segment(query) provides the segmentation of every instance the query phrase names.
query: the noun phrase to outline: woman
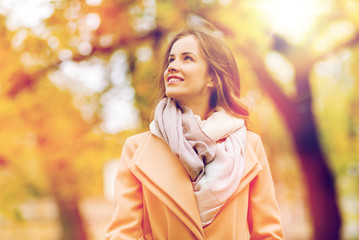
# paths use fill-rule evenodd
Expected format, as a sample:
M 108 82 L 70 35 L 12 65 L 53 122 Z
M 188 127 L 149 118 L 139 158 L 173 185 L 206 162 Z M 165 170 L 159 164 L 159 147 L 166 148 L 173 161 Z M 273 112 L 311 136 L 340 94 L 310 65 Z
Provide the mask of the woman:
M 240 85 L 238 69 L 232 54 L 224 42 L 214 31 L 202 26 L 191 26 L 176 35 L 169 45 L 159 84 L 161 96 L 155 109 L 154 118 L 150 125 L 150 131 L 127 138 L 122 152 L 119 171 L 116 178 L 115 201 L 114 214 L 106 234 L 107 239 L 232 239 L 283 239 L 282 228 L 271 175 L 264 149 L 259 136 L 252 132 L 246 130 L 245 121 L 249 115 L 247 109 L 239 97 Z

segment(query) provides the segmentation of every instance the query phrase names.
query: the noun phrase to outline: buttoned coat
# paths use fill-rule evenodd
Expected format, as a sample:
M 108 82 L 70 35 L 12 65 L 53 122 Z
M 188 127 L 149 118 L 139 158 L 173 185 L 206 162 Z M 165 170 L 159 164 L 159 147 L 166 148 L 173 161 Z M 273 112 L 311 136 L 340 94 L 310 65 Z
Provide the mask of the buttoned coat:
M 178 158 L 170 149 L 165 142 L 148 132 L 136 135 L 127 139 L 121 154 L 119 170 L 115 181 L 115 200 L 113 216 L 106 233 L 106 240 L 147 239 L 174 240 L 206 239 L 210 240 L 279 239 L 283 239 L 282 227 L 272 179 L 266 155 L 260 137 L 254 133 L 247 130 L 247 142 L 245 152 L 245 170 L 241 181 L 236 191 L 224 205 L 212 223 L 203 228 L 201 222 L 192 184 L 186 170 Z

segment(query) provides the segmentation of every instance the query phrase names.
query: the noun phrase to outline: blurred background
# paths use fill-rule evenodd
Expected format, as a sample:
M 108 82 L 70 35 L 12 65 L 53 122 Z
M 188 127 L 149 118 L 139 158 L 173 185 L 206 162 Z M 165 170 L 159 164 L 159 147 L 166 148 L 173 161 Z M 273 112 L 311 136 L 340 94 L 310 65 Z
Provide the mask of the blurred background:
M 156 88 L 156 77 L 163 59 L 164 50 L 171 37 L 187 23 L 197 23 L 202 17 L 214 24 L 226 39 L 236 58 L 241 74 L 242 94 L 252 105 L 249 127 L 262 137 L 271 167 L 287 240 L 311 239 L 319 229 L 318 218 L 323 217 L 327 224 L 321 227 L 322 231 L 334 229 L 339 220 L 334 209 L 339 208 L 341 220 L 340 239 L 359 239 L 359 1 L 352 0 L 164 0 L 0 0 L 0 240 L 26 239 L 67 240 L 103 239 L 105 230 L 111 216 L 114 174 L 124 141 L 128 136 L 147 130 Z M 314 210 L 327 203 L 329 215 Z

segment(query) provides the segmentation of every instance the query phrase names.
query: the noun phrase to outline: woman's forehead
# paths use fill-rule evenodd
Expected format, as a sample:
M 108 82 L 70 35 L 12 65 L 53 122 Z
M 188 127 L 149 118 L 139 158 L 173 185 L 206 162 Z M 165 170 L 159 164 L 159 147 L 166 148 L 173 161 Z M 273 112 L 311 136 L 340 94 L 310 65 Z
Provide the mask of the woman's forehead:
M 177 55 L 182 54 L 186 52 L 188 53 L 192 53 L 197 55 L 199 52 L 199 47 L 198 40 L 192 35 L 187 35 L 177 40 L 172 46 L 170 51 L 170 55 Z

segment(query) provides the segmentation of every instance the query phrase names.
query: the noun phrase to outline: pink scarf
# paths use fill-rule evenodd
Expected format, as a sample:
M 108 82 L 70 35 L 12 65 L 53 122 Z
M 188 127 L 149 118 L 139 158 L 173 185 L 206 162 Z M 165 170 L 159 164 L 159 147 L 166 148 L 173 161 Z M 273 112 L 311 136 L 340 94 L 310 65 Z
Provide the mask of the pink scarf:
M 207 120 L 201 121 L 199 116 L 193 114 L 193 112 L 187 106 L 180 106 L 173 100 L 169 98 L 163 98 L 156 107 L 154 119 L 150 125 L 150 129 L 151 133 L 157 136 L 167 143 L 173 152 L 177 155 L 187 171 L 191 179 L 203 227 L 211 223 L 220 210 L 220 209 L 236 190 L 241 180 L 243 174 L 245 161 L 244 151 L 246 142 L 246 128 L 244 124 L 244 120 L 235 118 L 228 114 L 221 108 L 214 112 Z M 223 138 L 224 142 L 216 143 Z

